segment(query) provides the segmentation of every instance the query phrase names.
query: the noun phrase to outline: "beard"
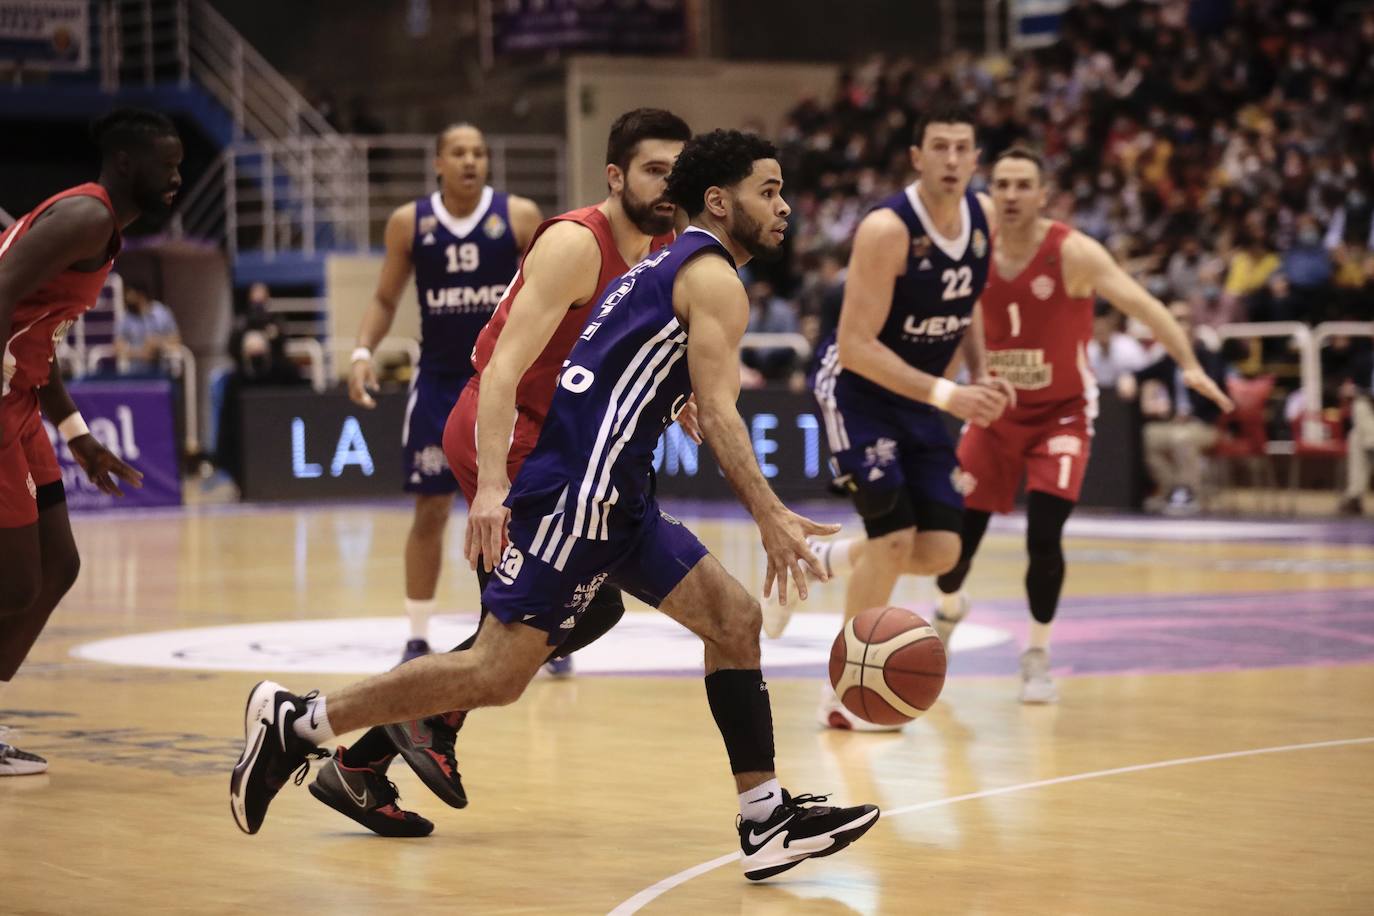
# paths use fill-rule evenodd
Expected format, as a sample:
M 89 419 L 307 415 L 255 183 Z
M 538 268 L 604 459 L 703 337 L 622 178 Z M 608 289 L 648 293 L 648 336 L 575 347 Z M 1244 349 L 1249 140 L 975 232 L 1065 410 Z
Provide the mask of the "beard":
M 163 219 L 170 214 L 175 203 L 175 197 L 171 205 L 166 202 L 163 195 L 172 189 L 164 186 L 155 188 L 151 187 L 139 187 L 133 196 L 134 200 L 140 211 L 140 217 L 155 220 Z
M 627 216 L 639 231 L 646 235 L 653 236 L 663 235 L 671 231 L 675 225 L 676 212 L 665 214 L 656 212 L 655 207 L 667 202 L 665 198 L 660 197 L 648 202 L 634 194 L 627 182 L 622 195 L 622 206 Z
M 731 238 L 749 253 L 752 258 L 764 263 L 778 261 L 783 255 L 785 246 L 781 243 L 775 245 L 767 243 L 768 234 L 764 230 L 762 224 L 745 211 L 736 201 L 734 222 L 730 230 Z

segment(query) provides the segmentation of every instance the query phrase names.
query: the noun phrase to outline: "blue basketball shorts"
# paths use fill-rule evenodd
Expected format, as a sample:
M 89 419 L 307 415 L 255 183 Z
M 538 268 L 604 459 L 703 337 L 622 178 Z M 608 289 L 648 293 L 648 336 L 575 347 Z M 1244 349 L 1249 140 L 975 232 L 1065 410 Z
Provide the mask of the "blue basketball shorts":
M 455 493 L 458 487 L 443 448 L 443 434 L 449 415 L 470 378 L 472 373 L 443 373 L 422 369 L 417 371 L 412 381 L 402 429 L 403 466 L 405 475 L 404 491 L 421 494 L 446 495 Z
M 708 552 L 695 535 L 680 522 L 660 510 L 654 500 L 648 498 L 638 519 L 616 508 L 611 510 L 607 528 L 609 535 L 604 541 L 577 537 L 565 532 L 559 510 L 546 504 L 542 513 L 537 505 L 513 508 L 509 528 L 509 541 L 482 595 L 484 609 L 506 624 L 519 623 L 547 632 L 549 646 L 558 646 L 574 628 L 603 584 L 608 583 L 656 608 Z

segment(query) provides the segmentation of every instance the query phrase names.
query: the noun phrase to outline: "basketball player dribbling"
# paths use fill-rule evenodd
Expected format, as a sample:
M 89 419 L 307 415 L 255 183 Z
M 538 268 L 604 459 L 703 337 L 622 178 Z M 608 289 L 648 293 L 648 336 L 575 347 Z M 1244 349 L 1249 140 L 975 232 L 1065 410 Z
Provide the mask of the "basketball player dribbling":
M 433 166 L 439 181 L 438 191 L 395 209 L 385 229 L 385 257 L 375 293 L 363 316 L 350 368 L 349 393 L 355 403 L 369 409 L 376 405 L 369 392 L 378 390 L 372 353 L 391 328 L 402 291 L 413 270 L 421 317 L 421 356 L 413 377 L 403 425 L 404 489 L 415 494 L 414 515 L 405 546 L 405 607 L 411 630 L 401 661 L 429 653 L 429 624 L 442 563 L 444 534 L 457 485 L 442 449 L 444 423 L 474 371 L 470 357 L 478 335 L 495 309 L 542 217 L 535 202 L 488 187 L 489 151 L 480 129 L 462 122 L 443 129 L 436 138 Z
M 1059 695 L 1050 674 L 1048 643 L 1065 575 L 1062 530 L 1079 497 L 1090 452 L 1093 421 L 1097 414 L 1097 389 L 1087 358 L 1096 296 L 1147 325 L 1181 369 L 1182 382 L 1229 412 L 1233 404 L 1201 367 L 1188 336 L 1164 305 L 1131 278 L 1099 243 L 1067 225 L 1041 217 L 1048 196 L 1040 158 L 1032 152 L 1014 147 L 1000 155 L 992 170 L 991 192 L 999 218 L 992 269 L 981 300 L 990 368 L 1017 388 L 1016 404 L 987 427 L 967 426 L 957 449 L 965 502 L 958 564 L 936 579 L 941 595 L 933 623 L 945 644 L 970 607 L 962 587 L 992 514 L 1011 512 L 1024 473 L 1027 492 L 1027 567 L 1025 586 L 1032 620 L 1027 648 L 1021 656 L 1021 702 L 1054 703 Z
M 478 338 L 473 360 L 476 372 L 448 419 L 444 440 L 448 459 L 471 506 L 465 548 L 484 586 L 489 570 L 477 560 L 481 541 L 472 534 L 493 492 L 496 508 L 537 439 L 563 362 L 586 322 L 589 310 L 609 283 L 642 257 L 670 241 L 678 209 L 664 197 L 667 176 L 690 131 L 686 123 L 668 111 L 638 108 L 619 117 L 609 133 L 606 171 L 610 196 L 599 204 L 562 214 L 541 225 L 494 317 Z M 396 807 L 394 794 L 385 781 L 385 770 L 398 750 L 430 790 L 453 808 L 467 805 L 454 745 L 466 713 L 457 711 L 371 730 L 324 767 L 310 789 L 317 798 L 384 836 L 432 830 L 431 822 Z M 619 591 L 610 586 L 598 592 L 573 634 L 550 654 L 550 662 L 563 660 L 613 627 L 624 611 Z M 681 418 L 694 436 L 690 410 Z M 479 411 L 494 417 L 478 423 Z
M 99 180 L 75 186 L 46 199 L 0 235 L 0 339 L 3 343 L 3 387 L 0 391 L 0 696 L 8 686 L 60 600 L 75 582 L 80 564 L 69 521 L 61 472 L 39 412 L 57 427 L 73 457 L 100 491 L 120 495 L 119 481 L 138 488 L 142 475 L 94 439 L 64 386 L 53 354 L 73 322 L 94 305 L 122 243 L 121 231 L 142 214 L 168 211 L 181 185 L 182 144 L 172 123 L 158 113 L 120 108 L 94 123 L 93 136 L 102 156 Z M 32 775 L 47 770 L 46 760 L 15 748 L 0 732 L 0 776 Z
M 483 557 L 500 556 L 482 596 L 489 614 L 469 651 L 425 657 L 329 696 L 297 696 L 266 680 L 252 689 L 245 714 L 246 746 L 231 780 L 231 809 L 244 832 L 256 833 L 277 790 L 334 732 L 454 708 L 513 703 L 546 658 L 567 637 L 604 583 L 616 583 L 693 631 L 704 641 L 707 698 L 730 759 L 740 808 L 737 830 L 745 876 L 757 881 L 846 848 L 876 823 L 880 812 L 872 804 L 841 808 L 823 806 L 826 796 L 790 795 L 776 777 L 770 700 L 759 666 L 760 605 L 681 523 L 660 511 L 652 494 L 652 456 L 660 436 L 692 394 L 699 400 L 701 427 L 731 485 L 756 521 L 767 558 L 764 595 L 776 584 L 779 601 L 786 601 L 790 576 L 801 599 L 807 594 L 804 567 L 823 579 L 805 537 L 838 531 L 794 514 L 779 501 L 759 469 L 747 428 L 738 413 L 739 349 L 750 307 L 736 268 L 754 257 L 780 254 L 788 215 L 775 148 L 767 141 L 730 130 L 695 137 L 685 146 L 669 180 L 668 194 L 692 219 L 680 238 L 636 265 L 594 306 L 558 380 L 542 435 L 504 498 L 499 528 L 477 530 Z
M 870 211 L 856 231 L 836 339 L 823 348 L 814 386 L 840 481 L 849 491 L 866 530 L 866 541 L 815 545 L 819 559 L 830 569 L 843 569 L 840 554 L 854 555 L 853 575 L 847 580 L 844 612 L 847 621 L 868 608 L 887 605 L 898 577 L 904 574 L 929 575 L 945 572 L 958 560 L 962 501 L 953 481 L 958 465 L 941 410 L 981 426 L 996 420 L 1009 401 L 1010 387 L 987 374 L 976 304 L 986 278 L 990 253 L 990 201 L 968 189 L 979 159 L 971 111 L 938 101 L 924 116 L 913 138 L 912 161 L 920 179 Z M 842 705 L 826 679 L 818 715 L 822 725 L 838 729 L 889 730 L 900 726 L 878 726 L 856 717 Z M 791 607 L 766 607 L 763 622 L 770 638 L 780 636 L 790 616 Z M 962 352 L 974 384 L 960 386 L 945 377 L 957 352 Z

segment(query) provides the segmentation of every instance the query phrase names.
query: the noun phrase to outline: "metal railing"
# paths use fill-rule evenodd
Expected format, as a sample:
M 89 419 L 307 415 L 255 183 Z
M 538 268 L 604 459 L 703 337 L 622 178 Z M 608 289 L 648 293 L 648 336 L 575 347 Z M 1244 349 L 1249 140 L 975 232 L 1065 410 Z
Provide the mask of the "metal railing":
M 290 138 L 256 142 L 244 141 L 231 144 L 183 197 L 174 230 L 181 235 L 223 243 L 232 258 L 252 250 L 270 261 L 286 251 L 310 256 L 320 251 L 360 251 L 382 247 L 386 221 L 395 208 L 434 190 L 434 138 L 422 135 L 348 136 L 332 138 Z M 488 136 L 492 185 L 532 198 L 548 213 L 558 212 L 566 195 L 565 144 L 560 136 Z

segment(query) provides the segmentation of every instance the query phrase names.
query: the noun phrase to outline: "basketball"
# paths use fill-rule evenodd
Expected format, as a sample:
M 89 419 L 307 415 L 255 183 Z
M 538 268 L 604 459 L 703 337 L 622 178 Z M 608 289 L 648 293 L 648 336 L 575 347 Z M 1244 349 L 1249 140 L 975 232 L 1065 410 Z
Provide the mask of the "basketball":
M 919 717 L 932 706 L 940 694 L 945 680 L 947 661 L 944 645 L 928 622 L 910 610 L 891 606 L 868 609 L 847 623 L 833 642 L 829 665 L 830 680 L 838 697 L 849 711 L 867 721 L 882 725 L 898 725 Z

